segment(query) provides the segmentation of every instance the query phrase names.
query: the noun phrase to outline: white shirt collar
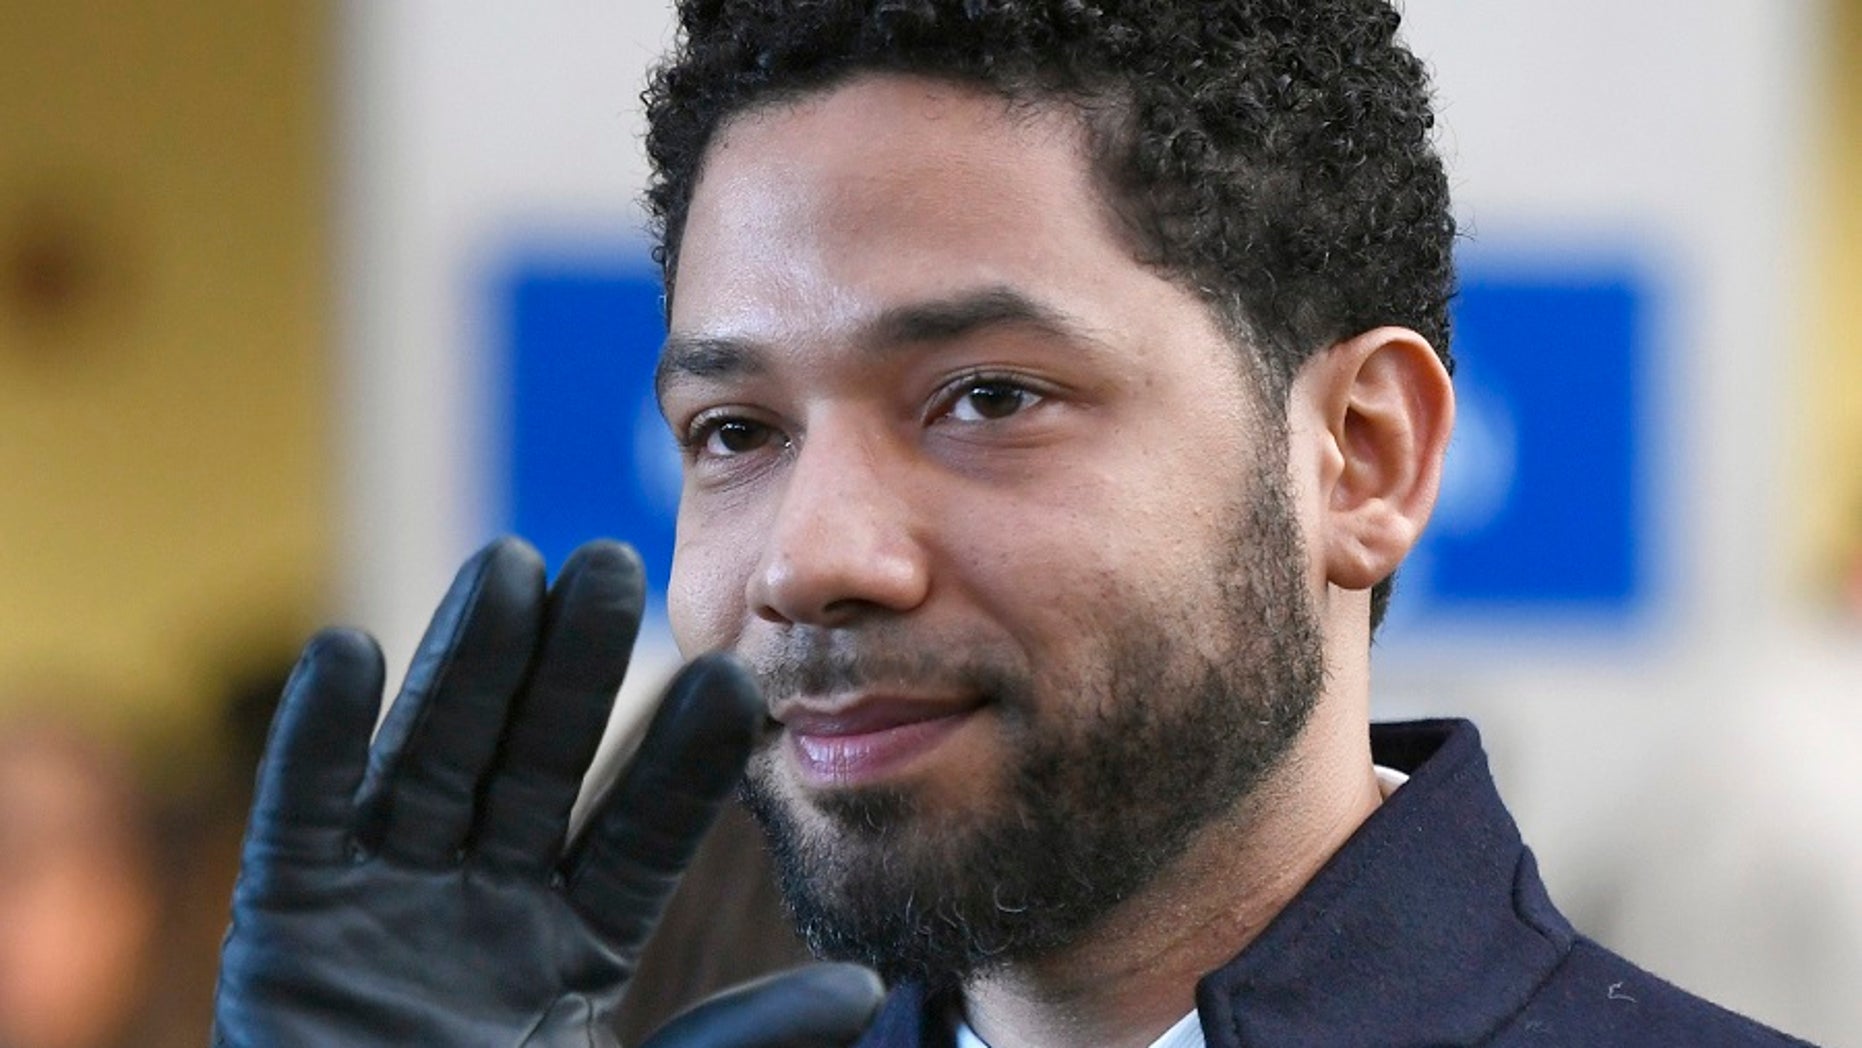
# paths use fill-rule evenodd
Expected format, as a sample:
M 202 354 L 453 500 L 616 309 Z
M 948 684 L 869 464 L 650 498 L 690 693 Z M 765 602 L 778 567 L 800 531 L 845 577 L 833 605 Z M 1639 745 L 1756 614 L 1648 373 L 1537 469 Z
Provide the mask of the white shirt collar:
M 1206 1044 L 1200 1024 L 1199 1014 L 1192 1010 L 1151 1043 L 1150 1048 L 1204 1048 Z M 955 1033 L 956 1048 L 991 1048 L 974 1031 L 964 1018 L 958 1018 Z

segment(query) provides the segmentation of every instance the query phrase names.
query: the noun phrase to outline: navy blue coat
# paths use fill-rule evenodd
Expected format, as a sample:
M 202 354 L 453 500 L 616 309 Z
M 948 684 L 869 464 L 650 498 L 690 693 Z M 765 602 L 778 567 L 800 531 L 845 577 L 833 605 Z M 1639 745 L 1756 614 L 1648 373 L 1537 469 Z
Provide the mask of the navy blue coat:
M 1470 1045 L 1693 1048 L 1804 1044 L 1678 989 L 1575 932 L 1550 901 L 1531 854 L 1498 796 L 1474 725 L 1464 721 L 1425 721 L 1372 727 L 1376 763 L 1408 772 L 1411 779 L 1385 802 L 1251 945 L 1198 983 L 1196 999 L 1205 1038 L 1211 1047 L 1323 1046 L 1327 1048 Z M 948 1002 L 927 999 L 922 988 L 908 984 L 896 988 L 860 1048 L 952 1045 Z

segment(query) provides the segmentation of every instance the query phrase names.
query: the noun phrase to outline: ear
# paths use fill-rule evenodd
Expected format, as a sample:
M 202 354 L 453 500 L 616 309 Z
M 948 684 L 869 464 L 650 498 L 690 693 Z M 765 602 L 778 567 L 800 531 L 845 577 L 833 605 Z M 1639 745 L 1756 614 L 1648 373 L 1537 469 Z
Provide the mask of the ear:
M 1453 421 L 1455 399 L 1446 369 L 1428 342 L 1413 330 L 1385 326 L 1336 344 L 1306 363 L 1296 377 L 1290 400 L 1303 439 L 1317 441 L 1317 476 L 1308 479 L 1317 490 L 1318 533 L 1312 537 L 1330 583 L 1349 589 L 1366 590 L 1392 573 L 1414 544 L 1433 510 Z

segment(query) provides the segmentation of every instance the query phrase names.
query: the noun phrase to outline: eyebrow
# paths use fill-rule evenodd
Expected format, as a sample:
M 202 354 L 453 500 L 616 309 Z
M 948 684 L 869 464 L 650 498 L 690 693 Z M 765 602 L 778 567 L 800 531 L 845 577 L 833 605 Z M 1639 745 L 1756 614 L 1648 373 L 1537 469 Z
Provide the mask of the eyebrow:
M 888 308 L 861 328 L 856 341 L 875 354 L 932 343 L 950 342 L 994 327 L 1025 327 L 1090 349 L 1104 345 L 1103 340 L 1083 322 L 1008 285 L 991 285 L 940 299 L 909 303 Z M 682 379 L 720 379 L 761 374 L 766 370 L 767 348 L 753 340 L 736 337 L 673 333 L 664 342 L 655 374 L 655 392 L 663 398 L 669 384 Z
M 865 341 L 876 346 L 886 347 L 955 340 L 983 329 L 1004 326 L 1026 326 L 1069 341 L 1091 341 L 1083 323 L 1006 285 L 995 285 L 944 299 L 903 305 L 885 310 L 869 327 Z
M 718 379 L 762 373 L 765 369 L 763 354 L 757 344 L 749 340 L 733 337 L 671 333 L 662 348 L 655 371 L 654 382 L 656 397 L 663 401 L 668 385 L 679 379 Z

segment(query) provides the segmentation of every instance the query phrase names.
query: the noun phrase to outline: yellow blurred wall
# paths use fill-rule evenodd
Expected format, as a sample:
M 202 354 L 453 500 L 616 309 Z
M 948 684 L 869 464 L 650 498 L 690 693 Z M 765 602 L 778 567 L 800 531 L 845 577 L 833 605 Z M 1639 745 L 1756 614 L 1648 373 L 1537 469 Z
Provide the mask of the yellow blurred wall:
M 224 678 L 286 651 L 319 615 L 332 546 L 328 251 L 331 33 L 328 11 L 312 0 L 53 2 L 0 0 L 0 349 L 0 706 L 22 702 L 23 690 L 71 690 L 82 711 L 184 753 L 212 723 Z
M 1800 482 L 1808 512 L 1808 560 L 1812 589 L 1825 601 L 1846 606 L 1851 617 L 1862 615 L 1862 0 L 1830 0 L 1830 32 L 1826 40 L 1824 101 L 1817 138 L 1818 186 L 1812 223 L 1813 253 L 1811 348 L 1806 372 L 1811 386 L 1806 392 L 1808 447 L 1800 457 Z

